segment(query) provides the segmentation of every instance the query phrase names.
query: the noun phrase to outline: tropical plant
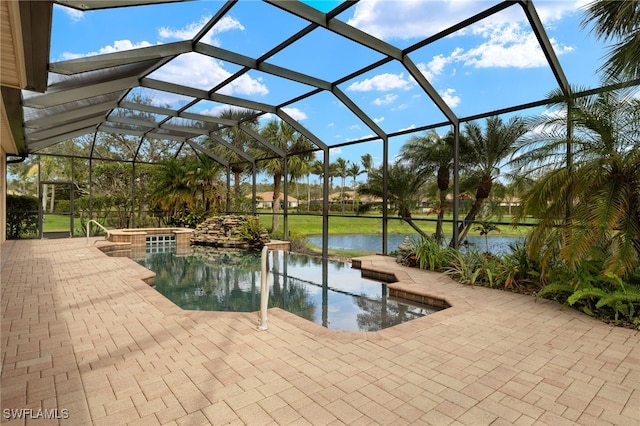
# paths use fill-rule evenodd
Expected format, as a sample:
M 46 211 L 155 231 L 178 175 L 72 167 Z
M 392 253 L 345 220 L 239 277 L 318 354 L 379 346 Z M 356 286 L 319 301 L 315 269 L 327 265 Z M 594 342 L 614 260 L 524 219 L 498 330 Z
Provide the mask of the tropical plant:
M 487 254 L 490 252 L 488 242 L 488 234 L 491 232 L 501 232 L 498 226 L 488 221 L 482 221 L 478 223 L 473 227 L 473 231 L 479 231 L 480 235 L 485 237 L 486 249 Z
M 635 79 L 640 78 L 640 34 L 640 0 L 615 1 L 607 0 L 596 0 L 586 6 L 585 16 L 582 25 L 594 24 L 593 31 L 597 37 L 606 41 L 613 41 L 604 64 L 601 68 L 609 77 Z
M 344 191 L 345 185 L 345 181 L 348 174 L 349 161 L 339 156 L 334 163 L 335 171 L 337 176 L 341 177 L 340 199 L 341 211 L 344 216 L 345 210 L 344 204 L 345 196 Z
M 542 122 L 538 122 L 536 136 L 521 146 L 517 164 L 528 164 L 526 170 L 535 183 L 522 197 L 522 206 L 514 221 L 531 215 L 540 219 L 539 223 L 529 235 L 529 253 L 542 253 L 544 259 L 552 259 L 558 253 L 571 269 L 576 269 L 580 263 L 590 258 L 596 247 L 606 253 L 603 273 L 611 272 L 622 277 L 633 272 L 640 263 L 640 99 L 633 96 L 633 92 L 609 92 L 571 100 L 568 117 L 561 114 L 548 115 Z M 565 161 L 567 144 L 571 146 L 572 162 Z M 566 132 L 567 119 L 573 128 L 573 134 L 567 137 Z M 565 104 L 561 102 L 553 105 L 566 108 Z
M 151 192 L 151 196 L 155 203 L 163 209 L 169 212 L 170 222 L 183 223 L 186 219 L 188 226 L 199 223 L 212 211 L 217 211 L 221 208 L 222 200 L 220 187 L 218 181 L 220 169 L 219 165 L 206 156 L 171 160 L 158 164 L 155 186 Z
M 261 135 L 274 146 L 287 153 L 287 178 L 295 178 L 303 175 L 314 157 L 312 152 L 313 146 L 309 140 L 299 133 L 288 123 L 273 119 L 261 131 Z M 258 168 L 268 173 L 273 177 L 272 232 L 276 232 L 279 228 L 279 218 L 282 181 L 285 171 L 285 160 L 276 154 L 269 148 L 258 143 L 254 143 L 250 151 L 255 159 L 262 159 L 258 164 Z
M 526 242 L 521 242 L 517 242 L 509 245 L 510 251 L 502 256 L 502 261 L 498 269 L 498 281 L 502 282 L 505 289 L 516 290 L 522 293 L 537 292 L 544 284 L 543 271 L 539 259 L 529 255 L 526 246 Z
M 218 117 L 224 120 L 228 120 L 235 123 L 216 132 L 216 135 L 223 139 L 230 147 L 223 144 L 217 143 L 212 140 L 209 144 L 213 146 L 214 152 L 227 160 L 230 164 L 231 171 L 234 177 L 234 186 L 233 196 L 234 204 L 234 211 L 242 199 L 241 186 L 241 176 L 250 170 L 250 164 L 241 156 L 235 151 L 247 152 L 253 139 L 250 135 L 241 129 L 238 125 L 241 124 L 253 130 L 257 130 L 258 126 L 258 122 L 255 111 L 245 109 L 233 108 L 227 108 L 220 113 Z
M 596 248 L 590 257 L 571 270 L 565 267 L 555 268 L 550 271 L 548 284 L 538 292 L 538 296 L 550 298 L 580 310 L 589 315 L 618 323 L 629 323 L 640 329 L 640 267 L 626 279 L 612 273 L 602 274 L 603 266 L 606 261 L 606 253 Z
M 435 238 L 440 242 L 443 238 L 443 224 L 445 211 L 450 207 L 446 199 L 449 188 L 451 169 L 453 167 L 455 135 L 450 131 L 444 138 L 434 131 L 430 131 L 423 135 L 412 137 L 406 144 L 401 147 L 400 158 L 412 165 L 416 173 L 429 175 L 437 171 L 437 184 L 439 195 L 439 202 L 435 211 L 438 215 L 435 234 Z M 462 164 L 471 162 L 466 153 L 471 152 L 467 147 L 466 139 L 462 134 L 459 139 Z
M 445 271 L 445 273 L 463 284 L 476 285 L 481 285 L 493 287 L 499 284 L 499 277 L 498 272 L 500 268 L 500 258 L 493 256 L 484 254 L 477 250 L 470 250 L 465 253 L 456 250 L 454 256 L 450 263 L 450 265 Z
M 636 326 L 640 326 L 640 285 L 624 282 L 619 276 L 609 273 L 604 276 L 604 282 L 601 282 L 599 286 L 591 286 L 583 288 L 572 293 L 567 299 L 567 304 L 579 307 L 588 314 L 613 319 L 617 324 L 621 321 L 628 321 Z
M 528 128 L 524 120 L 518 117 L 514 117 L 505 122 L 500 117 L 494 116 L 486 119 L 484 132 L 477 123 L 471 122 L 466 124 L 464 132 L 469 144 L 469 154 L 475 158 L 475 164 L 471 174 L 475 175 L 478 183 L 474 201 L 464 220 L 459 226 L 457 246 L 462 243 L 471 227 L 483 203 L 490 195 L 494 180 L 501 174 L 500 167 L 513 151 L 515 143 L 527 132 Z M 451 245 L 457 244 L 452 238 Z
M 369 178 L 370 173 L 374 166 L 373 162 L 373 158 L 371 154 L 369 153 L 365 153 L 367 154 L 362 155 L 361 160 L 365 173 L 366 171 L 367 177 L 367 181 Z
M 417 263 L 420 269 L 424 269 L 432 271 L 438 271 L 442 270 L 449 265 L 456 255 L 456 251 L 449 247 L 444 247 L 434 238 L 421 236 L 421 237 L 412 239 L 410 253 L 414 255 Z
M 242 239 L 253 245 L 261 242 L 262 237 L 266 232 L 260 221 L 258 217 L 248 217 L 246 221 L 242 223 L 240 231 L 240 235 Z
M 354 192 L 352 200 L 352 211 L 355 212 L 356 210 L 355 206 L 357 190 L 357 177 L 365 172 L 360 169 L 359 164 L 355 163 L 351 163 L 347 170 L 347 175 L 353 179 L 353 190 Z
M 425 183 L 426 176 L 422 174 L 416 174 L 414 170 L 408 165 L 400 163 L 394 163 L 388 166 L 387 179 L 387 203 L 391 205 L 397 212 L 399 217 L 404 221 L 423 237 L 429 237 L 413 220 L 411 215 L 411 211 L 417 204 L 417 199 L 420 189 Z M 381 166 L 372 170 L 368 182 L 359 186 L 359 193 L 380 197 L 384 199 L 383 176 L 383 171 Z

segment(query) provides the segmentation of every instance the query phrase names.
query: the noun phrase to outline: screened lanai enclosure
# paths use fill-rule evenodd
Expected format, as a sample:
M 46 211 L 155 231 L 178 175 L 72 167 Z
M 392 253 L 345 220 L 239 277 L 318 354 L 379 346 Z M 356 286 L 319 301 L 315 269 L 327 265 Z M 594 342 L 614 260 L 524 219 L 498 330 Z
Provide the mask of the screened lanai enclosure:
M 367 13 L 376 11 L 371 1 L 216 1 L 194 2 L 139 0 L 34 2 L 32 13 L 51 17 L 50 35 L 40 35 L 52 43 L 45 85 L 14 94 L 22 120 L 23 152 L 38 157 L 39 194 L 68 200 L 64 207 L 72 220 L 81 209 L 85 219 L 94 218 L 102 208 L 93 188 L 98 184 L 126 187 L 116 205 L 120 216 L 119 227 L 137 227 L 150 208 L 144 183 L 153 178 L 148 170 L 176 159 L 196 158 L 203 206 L 223 213 L 256 212 L 259 201 L 266 201 L 257 191 L 260 178 L 272 184 L 273 164 L 278 159 L 282 201 L 294 196 L 292 183 L 307 182 L 306 204 L 317 207 L 304 209 L 287 201 L 282 203 L 282 228 L 286 237 L 291 215 L 310 215 L 322 221 L 322 248 L 326 257 L 331 217 L 350 214 L 332 208 L 333 179 L 342 179 L 342 190 L 353 183 L 354 207 L 356 181 L 363 171 L 336 173 L 329 167 L 336 156 L 349 154 L 357 159 L 369 154 L 381 172 L 382 192 L 377 209 L 357 220 L 371 220 L 371 233 L 381 233 L 382 246 L 374 249 L 388 254 L 388 222 L 399 219 L 391 210 L 388 169 L 406 139 L 434 130 L 453 137 L 451 217 L 452 241 L 457 241 L 460 212 L 460 135 L 463 124 L 496 116 L 506 117 L 548 104 L 548 93 L 555 91 L 567 98 L 575 94 L 558 56 L 567 49 L 549 37 L 533 1 L 490 1 L 464 2 L 464 12 L 450 10 L 461 5 L 424 1 L 420 32 L 403 24 L 403 2 L 388 2 L 376 12 L 399 15 L 389 23 L 405 30 L 408 37 L 390 36 L 389 29 L 367 25 Z M 476 73 L 459 72 L 454 78 L 467 81 L 473 89 L 462 93 L 440 84 L 438 76 L 447 61 L 479 61 L 455 49 L 452 41 L 484 30 L 489 22 L 517 22 L 536 56 L 531 65 L 505 71 L 507 66 L 490 70 L 501 75 L 491 81 L 481 66 Z M 136 26 L 157 30 L 158 43 L 134 37 Z M 214 169 L 223 185 L 215 185 L 205 171 Z M 310 175 L 317 176 L 317 193 L 311 194 Z M 240 193 L 250 202 L 241 210 L 236 198 Z M 33 32 L 49 31 L 47 25 L 32 28 Z M 270 125 L 274 130 L 271 138 L 265 129 Z M 109 11 L 111 22 L 101 19 Z

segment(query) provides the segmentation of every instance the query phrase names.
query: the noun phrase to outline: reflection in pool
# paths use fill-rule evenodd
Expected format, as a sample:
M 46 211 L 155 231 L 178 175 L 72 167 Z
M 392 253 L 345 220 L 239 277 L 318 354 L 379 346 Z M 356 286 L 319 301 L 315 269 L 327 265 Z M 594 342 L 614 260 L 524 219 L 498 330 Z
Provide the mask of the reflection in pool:
M 359 270 L 351 269 L 351 264 L 282 251 L 272 251 L 269 258 L 270 280 L 269 307 L 278 307 L 333 330 L 375 331 L 417 318 L 439 310 L 435 307 L 415 304 L 387 296 L 387 287 L 382 283 L 362 278 Z M 217 311 L 251 312 L 260 310 L 260 252 L 193 247 L 187 255 L 178 255 L 174 252 L 164 253 L 148 253 L 146 258 L 137 262 L 156 273 L 155 287 L 158 291 L 183 309 Z

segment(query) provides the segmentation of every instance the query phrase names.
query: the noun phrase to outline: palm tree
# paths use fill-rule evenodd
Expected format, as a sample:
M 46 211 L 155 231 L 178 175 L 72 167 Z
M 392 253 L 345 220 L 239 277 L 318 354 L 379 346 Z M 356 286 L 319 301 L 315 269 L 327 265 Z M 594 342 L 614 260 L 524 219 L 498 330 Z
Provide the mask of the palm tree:
M 169 212 L 170 218 L 177 219 L 184 217 L 188 211 L 200 210 L 204 213 L 222 208 L 221 201 L 219 181 L 220 166 L 208 157 L 204 156 L 192 157 L 194 158 L 176 159 L 160 163 L 158 167 L 154 170 L 155 186 L 151 189 L 150 198 L 163 209 Z
M 373 158 L 371 154 L 367 153 L 363 155 L 362 154 L 361 161 L 364 169 L 367 175 L 367 180 L 369 179 L 369 175 L 370 173 L 373 168 Z
M 391 164 L 388 168 L 387 179 L 387 198 L 386 202 L 394 207 L 400 217 L 424 238 L 429 236 L 413 222 L 411 215 L 411 211 L 417 204 L 417 198 L 421 188 L 425 184 L 426 180 L 425 175 L 415 173 L 411 166 L 399 162 Z M 370 170 L 371 174 L 367 183 L 361 185 L 359 188 L 360 193 L 379 197 L 384 199 L 383 184 L 383 172 L 381 167 Z
M 175 218 L 185 215 L 188 207 L 193 205 L 196 194 L 193 187 L 193 183 L 191 178 L 185 171 L 184 161 L 174 159 L 169 161 L 163 162 L 158 165 L 156 179 L 156 186 L 152 190 L 152 197 L 161 208 L 169 211 L 170 217 Z
M 603 252 L 606 259 L 604 271 L 622 276 L 631 273 L 640 263 L 640 100 L 628 91 L 602 93 L 572 100 L 568 116 L 550 116 L 537 127 L 541 130 L 536 137 L 521 145 L 522 154 L 517 158 L 517 164 L 528 165 L 527 171 L 534 180 L 533 186 L 522 195 L 522 206 L 516 220 L 532 215 L 541 220 L 529 235 L 529 252 L 542 253 L 546 259 L 554 257 L 554 250 L 573 268 Z M 572 146 L 573 161 L 568 165 L 565 158 L 565 147 L 568 141 Z M 565 131 L 567 120 L 573 124 L 573 136 L 568 140 Z
M 305 166 L 313 160 L 313 145 L 290 125 L 283 121 L 273 119 L 262 129 L 261 134 L 265 139 L 275 146 L 287 152 L 287 168 L 288 174 L 285 178 L 302 176 L 305 172 Z M 266 147 L 257 143 L 252 147 L 251 152 L 255 158 L 266 159 L 259 162 L 259 168 L 273 176 L 273 199 L 272 232 L 276 232 L 279 228 L 279 219 L 281 188 L 284 175 L 284 159 L 279 157 Z
M 636 79 L 640 77 L 640 0 L 613 1 L 609 0 L 597 0 L 587 5 L 582 25 L 594 24 L 593 31 L 597 37 L 606 41 L 615 41 L 608 54 L 605 63 L 601 68 L 608 77 Z
M 355 213 L 355 208 L 356 192 L 357 190 L 356 185 L 356 181 L 357 177 L 363 173 L 364 173 L 364 171 L 360 169 L 360 168 L 359 164 L 354 162 L 347 168 L 347 174 L 348 176 L 353 178 L 353 190 L 354 192 L 352 202 L 352 209 Z
M 315 160 L 310 163 L 310 172 L 318 177 L 320 184 L 320 193 L 319 198 L 322 198 L 322 179 L 324 175 L 324 169 L 323 162 L 322 162 L 318 160 Z
M 514 144 L 529 130 L 524 120 L 518 117 L 512 118 L 505 123 L 501 118 L 494 116 L 486 119 L 486 126 L 484 133 L 477 123 L 473 122 L 467 123 L 464 132 L 469 144 L 469 153 L 475 160 L 475 165 L 473 172 L 478 182 L 474 201 L 464 220 L 460 225 L 458 231 L 459 237 L 457 244 L 461 244 L 471 227 L 483 203 L 490 195 L 494 180 L 500 175 L 500 167 L 504 160 L 510 156 L 514 149 Z M 455 243 L 452 238 L 451 245 Z
M 350 162 L 341 157 L 338 157 L 335 162 L 335 171 L 337 175 L 341 177 L 341 191 L 340 202 L 343 216 L 345 212 L 344 201 L 344 192 L 345 182 L 347 174 L 347 170 Z
M 433 130 L 424 135 L 412 137 L 400 150 L 400 158 L 412 165 L 417 174 L 431 174 L 437 170 L 437 185 L 439 193 L 439 204 L 436 210 L 438 215 L 435 236 L 438 241 L 443 240 L 443 225 L 445 210 L 449 207 L 446 199 L 450 182 L 450 171 L 453 166 L 455 137 L 451 131 L 446 136 L 442 137 Z M 472 160 L 466 158 L 471 151 L 467 147 L 466 138 L 461 134 L 459 138 L 462 165 L 468 163 Z
M 230 149 L 220 144 L 214 144 L 214 152 L 229 161 L 232 172 L 234 176 L 234 209 L 238 208 L 238 203 L 242 200 L 241 187 L 241 175 L 249 170 L 249 165 L 246 160 Z M 229 126 L 217 132 L 218 136 L 242 151 L 246 152 L 253 138 L 236 126 Z M 257 118 L 255 118 L 255 111 L 233 108 L 228 108 L 219 113 L 219 118 L 230 120 L 241 123 L 251 128 L 257 129 L 258 123 Z

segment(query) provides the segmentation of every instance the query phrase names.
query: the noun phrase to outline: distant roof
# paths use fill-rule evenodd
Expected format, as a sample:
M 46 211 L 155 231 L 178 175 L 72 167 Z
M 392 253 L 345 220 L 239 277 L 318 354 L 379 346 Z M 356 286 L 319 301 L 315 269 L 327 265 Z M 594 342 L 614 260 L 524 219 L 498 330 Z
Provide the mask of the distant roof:
M 256 199 L 262 201 L 269 202 L 273 202 L 273 191 L 268 191 L 266 192 L 256 192 Z M 287 201 L 290 202 L 296 202 L 300 201 L 296 198 L 291 196 L 288 196 Z M 280 199 L 283 200 L 284 198 L 282 194 L 281 193 Z M 251 195 L 247 195 L 246 198 L 251 198 Z

